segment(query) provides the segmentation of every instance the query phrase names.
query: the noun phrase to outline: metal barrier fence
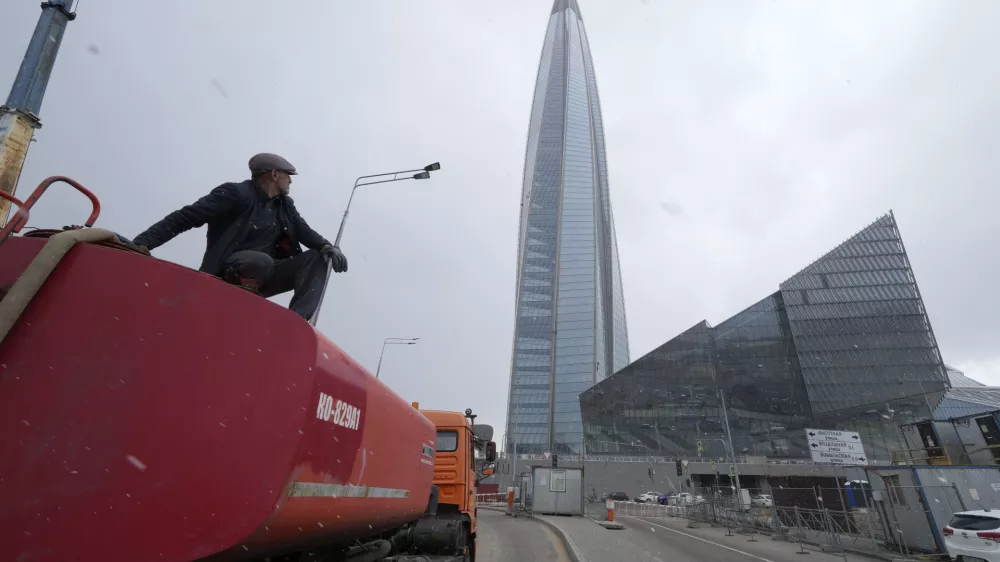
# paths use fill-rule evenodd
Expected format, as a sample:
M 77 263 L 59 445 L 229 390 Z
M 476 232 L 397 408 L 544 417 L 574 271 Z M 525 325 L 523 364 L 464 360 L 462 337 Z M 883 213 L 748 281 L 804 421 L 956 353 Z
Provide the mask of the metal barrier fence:
M 478 506 L 495 507 L 507 507 L 508 499 L 506 493 L 494 493 L 490 494 L 476 494 L 476 502 Z
M 900 553 L 909 555 L 911 550 L 906 541 L 887 533 L 893 526 L 885 524 L 878 509 L 858 508 L 843 510 L 802 508 L 794 506 L 761 505 L 761 500 L 755 505 L 742 505 L 738 497 L 710 494 L 706 496 L 690 496 L 686 502 L 675 500 L 667 505 L 631 502 L 614 502 L 616 517 L 678 518 L 725 527 L 730 531 L 748 535 L 752 540 L 755 534 L 767 534 L 779 539 L 800 543 L 802 550 L 807 545 L 840 552 L 846 558 L 847 551 L 887 558 Z

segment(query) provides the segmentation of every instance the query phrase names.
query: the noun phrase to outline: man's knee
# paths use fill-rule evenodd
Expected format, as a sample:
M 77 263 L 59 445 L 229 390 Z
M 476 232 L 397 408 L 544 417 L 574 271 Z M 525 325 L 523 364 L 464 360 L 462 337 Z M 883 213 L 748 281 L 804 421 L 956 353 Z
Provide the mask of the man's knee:
M 268 279 L 274 271 L 274 260 L 269 256 L 261 252 L 249 251 L 242 251 L 234 254 L 226 260 L 224 277 L 228 282 L 246 285 L 258 285 Z
M 323 256 L 318 250 L 312 249 L 308 249 L 299 256 L 300 266 L 303 270 L 307 272 L 310 277 L 325 276 L 325 261 Z

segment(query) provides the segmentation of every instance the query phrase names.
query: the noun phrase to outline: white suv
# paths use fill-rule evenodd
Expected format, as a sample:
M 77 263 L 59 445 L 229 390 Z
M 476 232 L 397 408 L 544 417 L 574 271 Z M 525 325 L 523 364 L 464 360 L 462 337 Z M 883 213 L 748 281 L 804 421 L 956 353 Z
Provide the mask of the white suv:
M 1000 562 L 1000 511 L 979 511 L 956 512 L 948 525 L 943 528 L 943 533 L 946 550 L 951 559 L 978 562 Z

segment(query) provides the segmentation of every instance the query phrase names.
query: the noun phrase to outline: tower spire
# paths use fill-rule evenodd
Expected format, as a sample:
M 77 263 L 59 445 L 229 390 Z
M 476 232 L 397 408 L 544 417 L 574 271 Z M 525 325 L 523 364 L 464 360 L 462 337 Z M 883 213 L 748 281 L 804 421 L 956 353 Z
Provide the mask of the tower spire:
M 577 0 L 554 0 L 553 7 L 551 13 L 553 14 L 558 13 L 564 11 L 568 9 L 572 9 L 577 15 L 579 17 L 581 13 Z

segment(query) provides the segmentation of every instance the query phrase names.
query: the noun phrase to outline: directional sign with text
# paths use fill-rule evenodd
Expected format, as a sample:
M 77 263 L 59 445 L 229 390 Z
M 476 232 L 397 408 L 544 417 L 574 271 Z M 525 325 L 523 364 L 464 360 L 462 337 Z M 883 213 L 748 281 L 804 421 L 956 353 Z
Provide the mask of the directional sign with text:
M 814 462 L 848 465 L 863 465 L 867 463 L 867 458 L 859 434 L 855 432 L 817 429 L 805 429 L 811 456 Z

